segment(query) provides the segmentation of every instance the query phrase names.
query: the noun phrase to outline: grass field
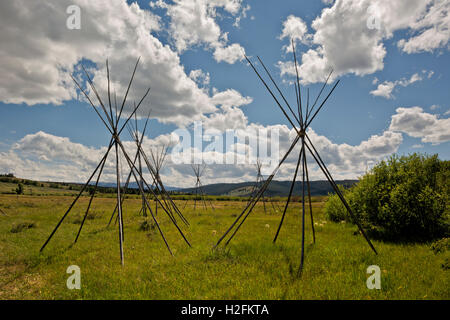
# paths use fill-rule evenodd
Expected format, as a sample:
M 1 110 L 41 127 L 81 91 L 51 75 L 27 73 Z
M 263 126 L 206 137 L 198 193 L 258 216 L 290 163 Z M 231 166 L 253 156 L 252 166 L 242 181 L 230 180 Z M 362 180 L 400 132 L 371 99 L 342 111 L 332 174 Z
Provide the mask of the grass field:
M 0 207 L 9 217 L 0 215 L 0 299 L 450 299 L 450 274 L 442 266 L 449 257 L 448 252 L 436 254 L 430 249 L 430 244 L 397 244 L 373 241 L 380 255 L 375 256 L 353 225 L 324 221 L 322 197 L 313 203 L 316 226 L 316 244 L 312 245 L 310 222 L 308 218 L 307 227 L 306 265 L 301 279 L 296 278 L 300 255 L 300 203 L 292 205 L 276 245 L 271 243 L 282 212 L 265 212 L 259 204 L 227 249 L 210 250 L 212 246 L 230 225 L 246 203 L 238 201 L 214 201 L 215 210 L 194 210 L 190 202 L 183 211 L 191 226 L 184 229 L 193 247 L 187 246 L 161 210 L 157 216 L 174 253 L 172 258 L 156 230 L 141 231 L 139 227 L 145 218 L 138 215 L 140 202 L 137 198 L 126 200 L 124 207 L 125 237 L 125 267 L 120 265 L 117 225 L 105 228 L 115 204 L 115 198 L 99 197 L 94 200 L 92 214 L 87 221 L 77 244 L 71 245 L 76 235 L 83 211 L 87 207 L 88 197 L 82 197 L 42 254 L 40 248 L 73 198 L 68 196 L 30 196 L 0 195 Z M 381 267 L 381 290 L 370 290 L 366 288 L 367 268 L 370 264 Z M 71 265 L 78 265 L 81 270 L 81 290 L 68 290 L 66 268 Z M 181 208 L 185 201 L 178 200 Z

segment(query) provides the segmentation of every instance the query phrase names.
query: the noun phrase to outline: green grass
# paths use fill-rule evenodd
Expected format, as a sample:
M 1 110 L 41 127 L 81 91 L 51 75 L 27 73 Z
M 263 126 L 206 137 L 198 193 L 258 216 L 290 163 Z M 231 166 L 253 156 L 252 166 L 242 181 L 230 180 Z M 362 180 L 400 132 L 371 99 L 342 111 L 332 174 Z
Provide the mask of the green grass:
M 291 206 L 276 245 L 271 243 L 282 213 L 270 210 L 265 214 L 262 205 L 258 205 L 229 246 L 212 252 L 211 247 L 230 225 L 246 203 L 241 201 L 214 201 L 215 210 L 193 210 L 191 200 L 183 211 L 190 223 L 190 228 L 183 228 L 194 248 L 187 246 L 160 209 L 158 215 L 163 230 L 174 253 L 173 258 L 168 252 L 156 229 L 139 230 L 144 218 L 138 215 L 140 203 L 138 198 L 126 200 L 124 207 L 125 241 L 125 267 L 120 265 L 117 225 L 107 229 L 106 225 L 115 204 L 115 198 L 95 198 L 91 214 L 77 244 L 72 245 L 89 198 L 82 197 L 42 254 L 40 248 L 73 199 L 65 196 L 26 196 L 0 195 L 0 206 L 9 216 L 0 216 L 0 299 L 450 299 L 449 273 L 442 266 L 449 257 L 449 252 L 434 253 L 430 248 L 431 244 L 397 244 L 374 241 L 379 255 L 373 254 L 361 235 L 354 235 L 355 226 L 326 222 L 322 210 L 323 202 L 317 201 L 313 203 L 316 226 L 316 244 L 312 245 L 310 220 L 306 220 L 306 265 L 302 276 L 299 280 L 296 275 L 300 259 L 300 207 L 298 203 Z M 367 267 L 374 264 L 381 267 L 381 290 L 370 290 L 366 288 Z M 69 265 L 78 265 L 81 269 L 81 290 L 68 290 L 66 286 L 67 275 L 66 270 Z M 34 226 L 24 227 L 17 232 L 10 232 L 15 226 Z M 180 208 L 185 202 L 179 200 Z
M 42 182 L 37 182 L 36 181 L 37 185 L 26 184 L 22 183 L 24 195 L 35 195 L 39 196 L 58 195 L 75 195 L 80 191 L 73 190 L 69 190 L 70 186 L 63 186 L 62 184 Z M 18 187 L 18 183 L 6 182 L 0 181 L 0 194 L 16 194 L 16 188 Z M 18 179 L 21 181 L 28 181 L 26 180 Z M 58 188 L 53 187 L 58 185 Z M 11 180 L 17 180 L 16 178 Z

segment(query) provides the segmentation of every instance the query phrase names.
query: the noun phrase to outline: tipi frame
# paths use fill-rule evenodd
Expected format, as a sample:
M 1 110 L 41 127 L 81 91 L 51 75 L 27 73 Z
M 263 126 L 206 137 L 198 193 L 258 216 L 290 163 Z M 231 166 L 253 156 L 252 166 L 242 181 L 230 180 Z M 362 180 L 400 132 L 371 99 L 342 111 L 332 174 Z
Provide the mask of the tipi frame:
M 160 151 L 158 151 L 158 148 L 150 150 L 150 153 L 153 165 L 155 172 L 155 180 L 153 185 L 156 187 L 157 183 L 157 181 L 162 181 L 160 175 L 161 170 L 164 164 L 168 151 L 168 150 L 167 146 L 163 145 L 162 146 Z M 159 203 L 155 202 L 155 213 L 157 216 L 158 208 L 158 204 Z M 164 198 L 164 194 L 159 195 L 163 198 Z
M 138 124 L 137 118 L 135 113 L 135 124 L 134 129 L 130 123 L 128 129 L 130 134 L 135 142 L 140 145 L 145 135 L 145 130 L 148 122 L 149 116 L 148 116 L 142 133 L 140 137 L 139 135 Z M 142 176 L 143 173 L 142 168 L 142 163 L 141 154 L 139 148 L 137 148 L 136 155 L 137 153 L 138 169 Z M 147 208 L 145 202 L 145 195 L 142 195 L 142 203 L 141 208 L 139 214 L 142 213 L 143 217 L 147 217 Z M 141 177 L 139 180 L 139 184 L 142 189 L 144 189 L 144 185 L 142 180 Z
M 305 192 L 308 192 L 308 197 L 313 243 L 315 243 L 315 234 L 312 209 L 309 176 L 307 162 L 307 150 L 315 161 L 327 179 L 338 196 L 366 241 L 376 255 L 377 251 L 363 229 L 333 178 L 307 133 L 307 129 L 324 105 L 338 84 L 340 80 L 337 80 L 325 98 L 315 110 L 317 103 L 333 71 L 331 71 L 312 105 L 310 105 L 309 98 L 309 89 L 307 92 L 306 109 L 302 101 L 299 77 L 294 43 L 292 40 L 292 45 L 296 74 L 295 89 L 297 108 L 297 116 L 289 104 L 263 62 L 258 56 L 257 58 L 260 63 L 281 97 L 277 97 L 257 70 L 254 65 L 246 55 L 245 58 L 274 100 L 297 134 L 295 138 L 286 153 L 268 178 L 251 200 L 225 233 L 219 239 L 214 247 L 215 248 L 233 231 L 224 244 L 228 245 L 254 208 L 257 202 L 262 198 L 263 194 L 279 169 L 296 145 L 300 142 L 300 150 L 293 179 L 291 184 L 289 193 L 280 222 L 273 241 L 275 243 L 277 239 L 285 218 L 286 212 L 290 201 L 300 165 L 302 169 L 301 177 L 302 185 L 301 243 L 301 252 L 300 265 L 298 271 L 298 276 L 301 276 L 304 264 L 305 250 Z M 288 113 L 280 100 L 282 100 L 291 113 L 291 117 Z
M 251 202 L 257 192 L 261 187 L 264 183 L 264 178 L 261 172 L 262 164 L 262 163 L 258 157 L 256 164 L 257 172 L 256 180 L 255 184 L 254 184 L 248 201 L 247 204 Z M 266 212 L 267 214 L 266 203 L 266 199 L 263 193 L 261 197 L 265 214 Z M 270 202 L 274 211 L 275 212 L 279 212 L 278 211 L 275 207 L 274 203 L 271 199 L 269 202 Z
M 143 135 L 140 140 L 135 138 L 135 142 L 137 147 L 137 151 L 142 158 L 150 174 L 153 181 L 151 187 L 151 193 L 153 196 L 155 202 L 156 210 L 161 202 L 165 204 L 164 210 L 169 214 L 172 220 L 176 222 L 176 218 L 174 214 L 175 212 L 186 226 L 190 225 L 187 220 L 183 215 L 165 188 L 159 173 L 153 165 L 146 154 L 142 147 Z M 164 148 L 165 152 L 164 159 L 159 159 L 163 161 L 160 163 L 161 167 L 163 163 L 167 154 L 168 148 Z M 161 200 L 157 199 L 158 195 L 161 195 Z M 146 187 L 150 188 L 147 184 L 146 183 Z M 156 217 L 156 211 L 155 214 Z
M 136 127 L 136 131 L 131 126 L 129 121 L 126 126 L 133 140 L 140 141 L 137 143 L 142 143 L 143 138 L 144 138 L 149 118 L 148 116 L 144 126 L 144 128 L 140 136 L 137 128 L 137 120 L 135 115 Z M 130 170 L 125 184 L 122 191 L 121 196 L 121 203 L 122 207 L 125 199 L 125 195 L 128 190 L 128 188 L 131 178 L 132 174 L 132 170 Z M 133 163 L 136 165 L 136 163 L 139 159 L 138 165 L 139 165 L 137 169 L 140 173 L 140 177 L 143 176 L 142 165 L 141 165 L 139 148 L 137 149 Z M 143 212 L 143 217 L 147 217 L 145 201 L 144 196 L 141 195 L 143 203 L 139 213 Z M 110 219 L 108 223 L 107 227 L 109 227 L 118 209 L 118 204 L 116 204 Z M 139 184 L 142 188 L 145 192 L 145 189 L 141 178 L 139 178 Z M 117 223 L 118 219 L 117 215 L 115 222 Z
M 40 250 L 42 252 L 54 235 L 62 223 L 83 193 L 97 172 L 98 173 L 94 189 L 89 202 L 74 243 L 77 242 L 87 216 L 109 153 L 114 146 L 115 152 L 115 157 L 117 196 L 117 201 L 119 229 L 119 243 L 121 264 L 124 265 L 124 257 L 123 244 L 124 240 L 123 229 L 123 221 L 122 202 L 120 176 L 119 151 L 121 151 L 139 188 L 141 194 L 157 228 L 169 252 L 173 255 L 169 245 L 159 224 L 151 209 L 143 188 L 139 181 L 142 181 L 149 191 L 154 194 L 142 174 L 127 153 L 120 138 L 121 133 L 127 124 L 137 111 L 150 91 L 149 87 L 124 123 L 119 126 L 120 121 L 130 88 L 132 84 L 140 58 L 136 63 L 119 111 L 118 110 L 116 99 L 115 99 L 115 117 L 113 114 L 111 99 L 110 84 L 110 78 L 108 60 L 106 60 L 107 75 L 109 112 L 108 112 L 95 87 L 87 71 L 83 68 L 85 74 L 91 88 L 97 98 L 99 104 L 102 110 L 94 104 L 90 97 L 73 76 L 71 77 L 79 89 L 84 95 L 110 133 L 111 137 L 107 150 L 88 180 L 83 186 L 78 194 L 57 224 L 43 245 Z M 160 204 L 186 243 L 191 246 L 184 234 L 165 206 L 161 202 Z M 139 144 L 137 150 L 142 150 Z M 104 113 L 102 117 L 101 110 Z M 157 196 L 155 200 L 159 201 Z
M 194 189 L 194 195 L 195 193 L 194 200 L 194 210 L 196 210 L 197 204 L 197 199 L 200 195 L 200 200 L 199 200 L 203 205 L 204 209 L 207 210 L 207 201 L 200 178 L 203 174 L 204 171 L 206 167 L 206 165 L 194 164 L 191 165 L 193 171 L 196 178 L 196 181 Z M 209 206 L 214 210 L 216 210 L 215 209 L 211 201 L 211 200 L 208 199 Z M 186 205 L 189 200 L 188 200 L 185 203 L 185 207 Z

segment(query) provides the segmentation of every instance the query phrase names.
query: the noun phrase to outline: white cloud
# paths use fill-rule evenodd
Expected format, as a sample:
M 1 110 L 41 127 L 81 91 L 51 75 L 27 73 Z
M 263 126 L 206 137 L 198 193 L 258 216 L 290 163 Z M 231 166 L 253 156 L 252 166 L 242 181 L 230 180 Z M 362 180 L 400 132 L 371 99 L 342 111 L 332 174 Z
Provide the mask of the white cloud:
M 136 58 L 141 55 L 142 61 L 131 98 L 135 99 L 143 94 L 146 87 L 152 85 L 153 105 L 156 114 L 169 113 L 175 114 L 185 106 L 197 106 L 191 113 L 215 110 L 208 98 L 184 72 L 177 55 L 149 33 L 159 29 L 159 19 L 148 11 L 143 10 L 135 3 L 128 5 L 125 0 L 97 1 L 76 0 L 72 1 L 20 1 L 1 3 L 0 26 L 3 30 L 0 36 L 0 41 L 5 44 L 0 47 L 2 80 L 0 84 L 0 93 L 4 102 L 33 104 L 42 103 L 59 104 L 76 96 L 73 82 L 68 76 L 83 57 L 98 64 L 100 69 L 94 71 L 94 78 L 105 73 L 105 58 L 109 56 L 118 95 L 123 93 L 122 89 L 128 81 Z M 66 29 L 66 7 L 71 4 L 79 5 L 81 9 L 81 30 Z M 102 77 L 100 83 L 104 83 L 106 78 Z
M 222 9 L 229 14 L 237 17 L 235 21 L 235 25 L 239 25 L 240 19 L 246 16 L 249 6 L 242 7 L 242 0 L 194 0 L 188 1 L 174 0 L 172 5 L 160 0 L 156 2 L 150 2 L 150 7 L 159 7 L 167 10 L 167 14 L 170 18 L 169 29 L 169 33 L 178 52 L 182 52 L 196 45 L 206 45 L 207 48 L 214 50 L 213 56 L 217 62 L 223 61 L 232 64 L 243 59 L 242 53 L 245 51 L 240 44 L 236 43 L 228 45 L 227 33 L 222 32 L 216 20 L 220 16 L 217 10 Z
M 247 124 L 248 120 L 242 110 L 236 107 L 224 106 L 223 105 L 221 113 L 217 112 L 212 114 L 208 117 L 205 117 L 204 123 L 205 129 L 215 129 L 223 132 L 228 129 L 240 129 L 244 128 Z
M 450 119 L 440 119 L 436 116 L 425 112 L 419 106 L 409 108 L 398 108 L 392 117 L 388 130 L 372 136 L 356 145 L 350 145 L 346 143 L 338 144 L 310 128 L 308 134 L 335 179 L 354 178 L 364 173 L 368 166 L 397 151 L 403 140 L 402 133 L 421 139 L 422 143 L 438 144 L 450 140 Z M 8 151 L 0 153 L 0 171 L 14 171 L 17 176 L 36 179 L 81 182 L 86 180 L 106 150 L 106 147 L 96 148 L 89 147 L 71 141 L 67 138 L 54 136 L 44 132 L 39 132 L 26 136 L 13 145 Z M 220 133 L 229 128 L 240 129 L 243 136 L 253 137 L 257 134 L 262 139 L 264 144 L 270 144 L 270 140 L 266 138 L 269 131 L 278 129 L 280 138 L 279 145 L 280 156 L 284 155 L 295 135 L 295 131 L 284 125 L 263 126 L 258 124 L 249 123 L 237 105 L 244 105 L 247 99 L 234 92 L 230 92 L 217 94 L 216 99 L 221 100 L 222 112 L 204 119 L 204 129 L 216 129 Z M 250 181 L 254 175 L 254 165 L 248 160 L 245 164 L 240 163 L 227 165 L 217 164 L 209 165 L 203 183 Z M 193 174 L 188 164 L 175 164 L 169 156 L 162 174 L 165 183 L 172 186 L 189 186 L 193 183 L 185 177 Z M 300 146 L 296 146 L 275 178 L 282 180 L 290 179 L 295 169 L 296 161 Z M 162 144 L 168 145 L 174 142 L 173 137 L 168 134 L 151 139 L 145 138 L 143 144 L 144 151 Z M 220 151 L 204 151 L 200 154 L 207 160 L 223 158 L 227 155 L 242 160 L 244 156 L 234 150 L 227 154 Z M 311 180 L 324 179 L 322 172 L 314 163 L 314 158 L 308 156 Z M 103 180 L 112 182 L 115 178 L 114 161 L 112 156 L 107 163 Z M 130 141 L 122 142 L 130 155 L 134 155 L 136 145 Z M 256 161 L 256 150 L 246 145 L 252 162 Z M 124 176 L 128 173 L 126 161 L 122 158 L 121 162 L 124 169 Z M 423 144 L 417 144 L 412 148 L 421 148 Z M 210 143 L 204 141 L 203 148 Z M 239 145 L 233 141 L 232 145 Z
M 55 136 L 44 132 L 39 132 L 34 134 L 29 134 L 15 144 L 9 151 L 0 153 L 0 170 L 13 171 L 17 176 L 41 180 L 82 182 L 87 179 L 105 152 L 107 147 L 95 148 L 89 147 L 73 142 L 67 138 Z M 402 140 L 401 133 L 387 131 L 380 135 L 375 135 L 357 145 L 337 144 L 309 129 L 308 134 L 336 179 L 353 178 L 364 172 L 369 162 L 378 160 L 396 151 Z M 210 164 L 203 180 L 204 183 L 251 181 L 254 177 L 255 169 L 252 163 L 256 163 L 256 149 L 246 145 L 251 159 L 244 160 L 246 156 L 238 153 L 236 149 L 226 154 L 222 152 L 205 151 L 201 154 L 204 159 L 219 159 L 230 155 L 241 161 L 235 164 Z M 266 134 L 272 130 L 278 130 L 280 135 L 279 148 L 280 156 L 284 155 L 295 135 L 294 130 L 284 125 L 264 126 L 256 124 L 248 124 L 245 118 L 239 129 L 241 135 L 251 137 L 258 135 L 264 144 L 270 144 Z M 175 164 L 169 156 L 162 172 L 163 181 L 168 185 L 188 187 L 193 183 L 185 177 L 193 174 L 188 164 Z M 290 179 L 294 171 L 299 150 L 299 145 L 291 154 L 275 178 L 282 180 Z M 173 137 L 169 135 L 162 135 L 152 139 L 144 138 L 143 149 L 149 153 L 150 148 L 163 144 L 167 145 L 173 143 Z M 101 181 L 113 182 L 115 178 L 115 164 L 113 154 L 108 159 Z M 309 157 L 311 179 L 324 179 L 323 175 L 315 164 L 313 158 Z M 135 150 L 135 144 L 130 141 L 122 141 L 130 156 L 134 156 Z M 121 156 L 122 170 L 122 181 L 126 178 L 129 170 L 125 159 Z M 225 110 L 232 110 L 227 121 L 233 123 L 233 113 L 241 109 L 234 107 L 226 107 Z M 205 129 L 208 121 L 214 124 L 215 118 L 205 120 Z M 204 141 L 203 148 L 209 143 Z M 224 121 L 220 120 L 219 125 Z
M 244 97 L 237 91 L 233 89 L 227 89 L 229 90 L 222 91 L 220 92 L 214 89 L 214 93 L 212 97 L 212 102 L 216 105 L 229 106 L 233 106 L 237 107 L 249 104 L 254 100 L 250 97 Z
M 326 137 L 318 135 L 310 128 L 308 134 L 314 145 L 324 161 L 332 173 L 334 178 L 342 178 L 355 177 L 364 173 L 369 163 L 376 162 L 389 155 L 397 151 L 403 140 L 401 134 L 390 131 L 386 131 L 381 135 L 374 135 L 363 141 L 358 145 L 352 146 L 345 143 L 341 144 L 336 144 L 332 142 Z M 311 158 L 310 162 L 315 161 Z
M 283 23 L 283 27 L 282 32 L 280 36 L 280 39 L 288 38 L 291 41 L 303 43 L 308 43 L 312 35 L 308 34 L 308 29 L 306 23 L 300 18 L 293 15 L 289 15 Z M 284 47 L 287 52 L 292 52 L 291 42 Z
M 401 0 L 397 1 L 381 0 L 377 1 L 365 0 L 336 0 L 331 7 L 324 8 L 319 16 L 312 22 L 311 26 L 314 31 L 312 35 L 312 43 L 313 47 L 301 55 L 299 73 L 304 84 L 324 81 L 329 71 L 333 68 L 335 77 L 346 74 L 354 74 L 360 77 L 384 69 L 384 59 L 387 52 L 383 42 L 393 37 L 393 33 L 398 30 L 422 30 L 422 28 L 428 27 L 421 35 L 428 33 L 432 35 L 441 34 L 436 30 L 441 20 L 448 20 L 447 16 L 443 17 L 448 3 L 444 6 L 442 1 L 425 0 Z M 283 74 L 296 75 L 292 63 L 280 62 L 279 65 Z M 428 46 L 429 49 L 447 46 L 441 41 Z M 438 3 L 442 4 L 432 15 L 428 10 L 430 5 L 438 8 Z M 436 38 L 448 37 L 445 32 L 444 35 L 437 35 Z M 373 27 L 370 21 L 377 21 Z M 404 43 L 404 50 L 409 47 Z M 407 52 L 414 52 L 409 48 Z
M 444 119 L 439 119 L 438 116 L 424 112 L 422 108 L 418 107 L 412 107 L 410 108 L 397 108 L 396 111 L 392 118 L 389 130 L 403 132 L 412 137 L 420 138 L 422 142 L 426 143 L 439 144 L 450 140 L 450 118 Z
M 246 18 L 247 16 L 247 10 L 248 12 L 251 8 L 250 4 L 249 6 L 248 4 L 247 6 L 243 8 L 239 16 L 237 17 L 236 18 L 234 23 L 233 24 L 234 27 L 240 27 L 240 22 L 241 20 Z
M 430 110 L 436 110 L 440 108 L 440 106 L 438 105 L 432 105 L 431 107 L 430 105 Z
M 238 91 L 229 88 L 228 90 L 220 92 L 213 90 L 214 92 L 212 100 L 215 105 L 220 105 L 221 112 L 214 113 L 207 117 L 205 116 L 203 120 L 206 129 L 215 129 L 223 132 L 228 129 L 244 129 L 248 123 L 248 119 L 239 107 L 250 104 L 253 100 L 251 97 L 243 97 Z
M 389 99 L 393 97 L 391 93 L 395 87 L 395 83 L 394 82 L 386 81 L 384 82 L 379 84 L 377 88 L 377 89 L 370 91 L 370 95 L 371 94 L 375 96 L 380 96 Z
M 390 99 L 394 97 L 392 93 L 396 86 L 401 86 L 405 87 L 408 86 L 413 83 L 422 80 L 422 77 L 417 73 L 416 73 L 412 75 L 410 79 L 403 78 L 399 80 L 393 81 L 395 82 L 389 81 L 385 81 L 382 83 L 378 84 L 377 89 L 370 91 L 370 95 L 371 94 L 375 96 L 380 96 L 385 98 Z
M 240 61 L 244 59 L 245 51 L 243 47 L 236 43 L 235 43 L 225 47 L 218 46 L 215 50 L 213 55 L 216 61 L 219 62 L 223 61 L 226 62 L 230 64 L 234 64 L 235 62 Z
M 427 72 L 427 70 L 422 70 L 422 73 L 426 74 L 427 78 L 429 79 L 433 76 L 434 72 L 434 71 L 431 70 Z
M 200 85 L 206 86 L 209 85 L 210 81 L 210 76 L 209 72 L 204 72 L 200 69 L 194 69 L 196 70 L 191 70 L 191 72 L 189 74 L 189 78 L 190 78 Z
M 134 101 L 139 101 L 147 88 L 151 87 L 150 94 L 140 110 L 140 115 L 145 116 L 152 108 L 152 116 L 163 122 L 170 122 L 181 126 L 188 125 L 191 121 L 202 118 L 202 114 L 218 111 L 206 89 L 199 87 L 209 84 L 209 74 L 186 73 L 178 55 L 168 45 L 164 45 L 151 33 L 160 30 L 160 19 L 149 11 L 141 9 L 137 3 L 128 4 L 125 0 L 100 1 L 74 0 L 48 1 L 40 0 L 32 1 L 19 0 L 14 2 L 1 2 L 0 7 L 0 41 L 4 44 L 0 48 L 0 71 L 2 75 L 0 82 L 0 92 L 1 100 L 6 103 L 47 104 L 61 104 L 65 101 L 77 98 L 75 86 L 69 75 L 75 71 L 80 80 L 79 63 L 84 59 L 92 62 L 96 65 L 89 69 L 95 84 L 103 100 L 107 101 L 106 71 L 105 60 L 109 58 L 111 73 L 112 88 L 117 94 L 118 103 L 121 102 L 137 57 L 142 57 L 125 108 L 125 114 L 131 110 Z M 78 5 L 81 9 L 81 30 L 66 29 L 66 8 L 70 5 Z M 239 12 L 240 1 L 215 1 L 214 8 L 220 6 L 228 12 L 235 14 Z M 231 63 L 237 59 L 236 54 L 237 46 L 232 45 L 221 49 L 220 59 Z M 92 94 L 92 100 L 97 104 L 97 99 Z
M 445 48 L 448 44 L 450 37 L 450 17 L 449 13 L 450 7 L 450 3 L 446 0 L 437 0 L 429 2 L 429 6 L 428 10 L 409 26 L 415 33 L 415 35 L 407 39 L 402 39 L 398 41 L 398 47 L 410 54 L 420 52 L 431 52 L 439 48 Z

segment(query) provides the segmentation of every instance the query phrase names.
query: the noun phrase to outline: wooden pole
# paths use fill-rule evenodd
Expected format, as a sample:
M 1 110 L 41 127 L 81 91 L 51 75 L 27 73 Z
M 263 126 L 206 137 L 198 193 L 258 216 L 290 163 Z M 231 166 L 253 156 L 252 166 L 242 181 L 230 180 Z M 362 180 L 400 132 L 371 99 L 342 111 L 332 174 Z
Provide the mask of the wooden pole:
M 76 243 L 78 239 L 84 224 L 88 214 L 90 208 L 98 186 L 99 180 L 103 171 L 104 166 L 106 162 L 107 158 L 105 158 L 101 161 L 103 161 L 95 184 L 94 189 L 91 196 L 89 201 L 88 206 L 85 213 L 78 232 L 76 237 L 74 241 L 74 243 Z
M 302 153 L 300 150 L 296 167 L 294 174 L 293 180 L 292 180 L 287 200 L 284 209 L 277 231 L 273 240 L 273 243 L 275 243 L 277 239 L 283 223 L 290 200 L 294 189 L 300 163 L 302 157 Z
M 260 199 L 261 195 L 265 190 L 282 164 L 286 159 L 297 143 L 300 137 L 296 136 L 290 147 L 285 155 L 281 160 L 277 166 L 261 188 L 257 193 L 252 202 L 248 203 L 241 213 L 235 220 L 226 232 L 222 236 L 218 241 L 213 248 L 216 248 L 221 242 L 235 226 L 244 215 L 243 220 L 237 228 L 237 230 L 232 234 L 234 235 L 245 220 L 251 212 L 259 199 Z M 231 236 L 227 243 L 231 240 L 233 236 Z
M 304 166 L 305 160 L 305 156 L 304 151 L 305 153 L 304 144 L 304 138 L 302 138 L 302 152 L 303 156 L 302 167 L 302 207 L 301 228 L 301 259 L 298 274 L 300 276 L 302 272 L 304 263 L 305 237 L 305 164 Z
M 367 236 L 359 222 L 348 204 L 345 199 L 325 165 L 309 139 L 308 136 L 306 136 L 311 145 L 316 153 L 316 156 L 306 142 L 305 145 L 308 149 L 323 172 L 327 179 L 330 183 L 343 204 L 346 208 L 355 223 L 358 227 L 359 230 L 375 254 L 378 254 L 375 248 L 370 240 Z
M 122 211 L 120 183 L 120 179 L 119 158 L 119 153 L 117 144 L 117 140 L 115 143 L 116 161 L 117 189 L 117 202 L 118 210 L 119 232 L 119 237 L 120 255 L 122 267 L 124 264 L 123 241 L 123 224 Z
M 44 251 L 43 250 L 49 242 L 56 232 L 61 224 L 67 216 L 73 207 L 84 191 L 94 176 L 97 171 L 100 167 L 102 162 L 107 156 L 113 145 L 112 140 L 104 156 L 97 166 L 93 173 L 91 175 L 87 182 L 84 184 L 79 193 L 73 201 L 65 213 L 59 221 L 43 245 L 40 249 L 40 252 Z
M 307 163 L 306 156 L 306 151 L 304 152 L 305 160 L 304 158 L 306 176 L 307 186 L 309 205 L 310 213 L 311 227 L 312 229 L 313 243 L 315 243 L 315 231 L 312 206 L 311 196 L 311 192 L 309 178 Z

